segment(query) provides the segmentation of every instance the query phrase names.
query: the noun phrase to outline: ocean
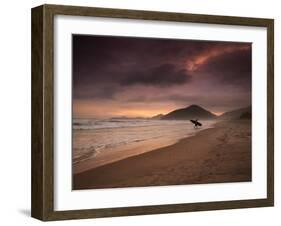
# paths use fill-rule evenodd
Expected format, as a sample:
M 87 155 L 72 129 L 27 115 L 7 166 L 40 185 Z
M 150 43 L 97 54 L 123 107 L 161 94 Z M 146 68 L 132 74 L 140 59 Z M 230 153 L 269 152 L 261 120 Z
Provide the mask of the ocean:
M 204 125 L 198 129 L 194 129 L 193 124 L 188 120 L 163 120 L 141 119 L 106 119 L 102 120 L 98 119 L 73 119 L 73 165 L 91 159 L 101 159 L 100 163 L 96 162 L 100 165 L 104 164 L 134 155 L 139 154 L 170 145 L 171 145 L 186 137 L 192 136 L 197 132 L 203 129 L 211 128 L 214 123 L 214 120 L 199 121 Z

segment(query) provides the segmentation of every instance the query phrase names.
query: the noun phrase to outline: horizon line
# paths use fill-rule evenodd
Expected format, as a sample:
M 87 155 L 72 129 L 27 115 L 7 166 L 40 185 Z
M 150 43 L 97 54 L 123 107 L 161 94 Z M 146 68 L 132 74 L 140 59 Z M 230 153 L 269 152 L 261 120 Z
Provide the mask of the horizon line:
M 230 110 L 229 111 L 219 112 L 210 111 L 203 107 L 199 105 L 195 104 L 192 104 L 186 107 L 180 108 L 175 109 L 166 113 L 160 113 L 148 116 L 144 116 L 138 115 L 134 116 L 118 115 L 114 115 L 106 117 L 93 116 L 89 116 L 71 117 L 74 119 L 104 119 L 121 118 L 133 119 L 137 118 L 150 119 L 155 116 L 160 115 L 164 115 L 168 114 L 173 111 L 180 109 L 189 108 L 187 107 L 194 106 L 198 106 L 210 112 L 218 117 L 224 114 L 225 113 L 237 110 L 244 108 L 251 107 L 251 105 L 249 105 L 245 107 L 241 107 Z

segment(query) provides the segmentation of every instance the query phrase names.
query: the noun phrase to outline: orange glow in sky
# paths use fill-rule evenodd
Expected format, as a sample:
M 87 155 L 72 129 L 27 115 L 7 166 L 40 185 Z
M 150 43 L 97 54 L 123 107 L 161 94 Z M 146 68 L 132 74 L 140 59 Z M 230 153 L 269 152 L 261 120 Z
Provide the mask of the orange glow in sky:
M 196 56 L 192 59 L 190 61 L 190 59 L 186 62 L 187 66 L 187 69 L 190 71 L 194 71 L 200 67 L 201 65 L 205 63 L 210 59 L 214 57 L 216 57 L 226 53 L 230 53 L 239 50 L 245 50 L 250 48 L 250 46 L 228 46 L 230 47 L 219 48 L 215 48 L 206 52 L 201 53 L 201 54 Z
M 95 117 L 99 118 L 118 117 L 126 116 L 127 117 L 151 117 L 160 114 L 164 114 L 168 113 L 177 107 L 170 104 L 168 105 L 147 105 L 147 108 L 145 105 L 141 106 L 131 106 L 124 103 L 116 103 L 112 101 L 106 101 L 102 102 L 98 101 L 99 102 L 89 100 L 83 101 L 85 100 L 75 100 L 73 103 L 73 110 L 74 118 Z

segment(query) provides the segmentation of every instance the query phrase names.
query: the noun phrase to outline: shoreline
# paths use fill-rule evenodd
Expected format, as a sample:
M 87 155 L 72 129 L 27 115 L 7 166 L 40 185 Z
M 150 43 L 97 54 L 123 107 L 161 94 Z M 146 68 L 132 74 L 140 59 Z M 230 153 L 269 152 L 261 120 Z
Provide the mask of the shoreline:
M 164 139 L 162 138 L 151 139 L 143 141 L 140 143 L 136 142 L 118 147 L 111 148 L 98 154 L 93 158 L 88 159 L 76 163 L 72 163 L 72 169 L 74 174 L 80 173 L 106 165 L 126 159 L 130 157 L 136 156 L 162 148 L 164 148 L 175 144 L 179 142 L 180 140 L 194 136 L 199 133 L 203 131 L 215 127 L 216 122 L 214 122 L 206 128 L 200 128 L 193 130 L 188 134 L 184 137 L 175 140 L 175 138 Z
M 91 169 L 79 173 L 73 174 L 73 189 L 110 188 L 150 186 L 191 184 L 247 181 L 251 181 L 251 121 L 240 120 L 238 121 L 219 121 L 215 123 L 213 128 L 208 128 L 197 132 L 195 135 L 181 139 L 177 143 L 136 155 L 114 162 Z

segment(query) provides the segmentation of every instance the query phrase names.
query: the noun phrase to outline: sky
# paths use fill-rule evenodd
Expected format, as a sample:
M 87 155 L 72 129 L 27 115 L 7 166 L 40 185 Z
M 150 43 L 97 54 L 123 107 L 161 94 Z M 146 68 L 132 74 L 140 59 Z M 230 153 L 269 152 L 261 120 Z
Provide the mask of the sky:
M 159 114 L 165 114 L 179 108 L 184 108 L 195 103 L 218 115 L 224 112 L 251 105 L 252 48 L 250 43 L 223 42 L 173 39 L 145 38 L 83 35 L 73 35 L 72 39 L 73 83 L 73 114 L 75 118 L 104 118 L 125 116 L 130 117 L 149 117 Z

